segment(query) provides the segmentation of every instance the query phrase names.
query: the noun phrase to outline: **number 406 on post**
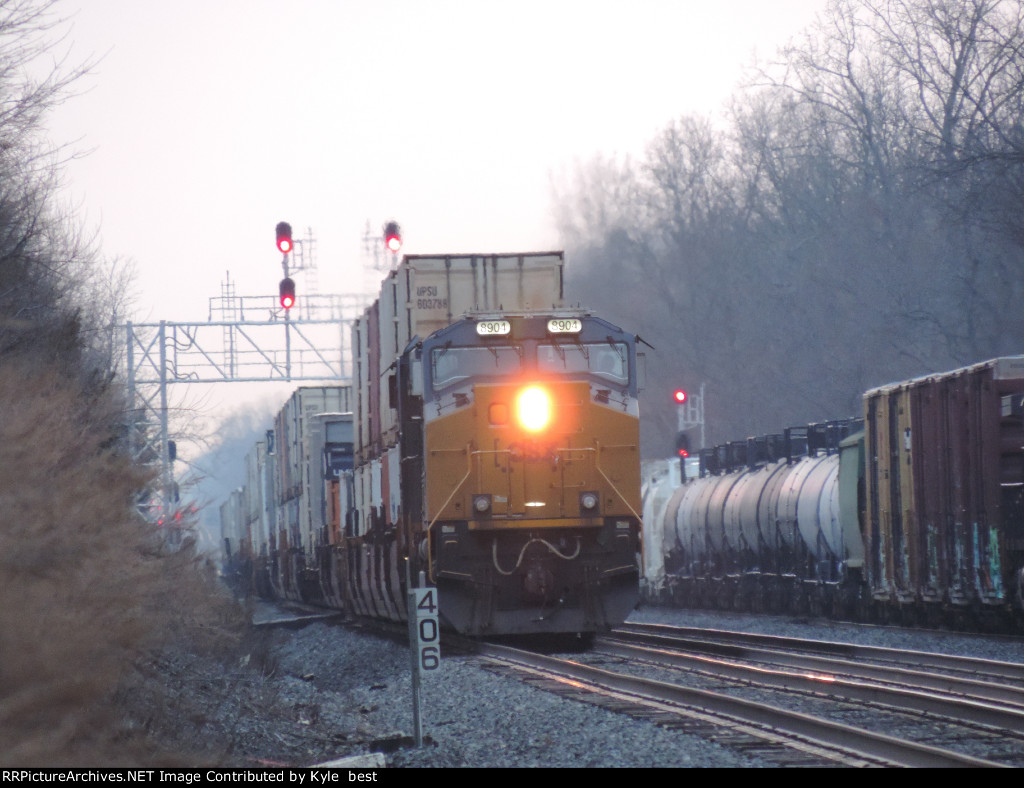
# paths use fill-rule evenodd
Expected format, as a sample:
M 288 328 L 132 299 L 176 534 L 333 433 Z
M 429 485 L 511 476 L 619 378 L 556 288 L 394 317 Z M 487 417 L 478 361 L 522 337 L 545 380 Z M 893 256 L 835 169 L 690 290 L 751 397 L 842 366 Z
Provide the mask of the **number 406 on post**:
M 440 665 L 440 637 L 437 610 L 437 588 L 419 588 L 414 590 L 415 596 L 416 628 L 418 663 L 418 669 L 421 673 L 437 670 Z

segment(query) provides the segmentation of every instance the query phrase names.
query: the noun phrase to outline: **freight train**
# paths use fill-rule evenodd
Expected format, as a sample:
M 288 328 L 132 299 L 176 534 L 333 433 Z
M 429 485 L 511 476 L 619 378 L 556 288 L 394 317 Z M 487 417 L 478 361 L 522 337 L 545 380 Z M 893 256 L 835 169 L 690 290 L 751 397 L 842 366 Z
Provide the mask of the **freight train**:
M 409 256 L 384 280 L 380 297 L 353 326 L 354 370 L 352 385 L 299 388 L 247 461 L 247 482 L 221 508 L 228 573 L 252 583 L 261 594 L 325 604 L 359 616 L 405 620 L 407 588 L 423 581 L 437 588 L 441 623 L 465 635 L 596 633 L 622 622 L 639 601 L 641 510 L 636 337 L 584 309 L 565 307 L 562 292 L 562 252 L 481 256 Z
M 690 462 L 662 461 L 644 465 L 645 598 L 692 607 L 819 614 L 848 619 L 953 625 L 964 628 L 1020 628 L 1024 606 L 1024 356 L 1000 358 L 948 372 L 878 387 L 863 394 L 863 417 L 802 427 L 701 450 Z

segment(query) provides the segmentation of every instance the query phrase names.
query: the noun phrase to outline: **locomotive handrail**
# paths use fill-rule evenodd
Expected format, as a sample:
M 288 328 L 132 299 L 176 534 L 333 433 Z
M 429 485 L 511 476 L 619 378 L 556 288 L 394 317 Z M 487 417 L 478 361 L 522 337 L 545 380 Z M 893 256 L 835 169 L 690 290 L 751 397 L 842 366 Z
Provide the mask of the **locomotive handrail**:
M 466 473 L 463 477 L 453 488 L 443 505 L 438 509 L 437 513 L 428 525 L 426 529 L 427 541 L 427 552 L 428 576 L 432 583 L 436 584 L 436 579 L 433 572 L 432 557 L 432 552 L 430 548 L 430 532 L 434 524 L 462 486 L 472 473 L 472 466 L 473 450 L 467 445 L 466 449 L 468 449 L 467 460 L 468 467 Z
M 467 456 L 469 466 L 465 475 L 453 488 L 450 494 L 426 528 L 426 532 L 429 540 L 430 531 L 437 520 L 472 472 L 472 463 L 475 456 L 487 454 L 511 454 L 511 451 L 507 449 L 493 450 L 476 450 L 470 449 Z M 434 581 L 432 566 L 432 555 L 428 544 L 427 556 L 428 558 L 428 573 L 432 581 Z M 450 452 L 459 451 L 463 451 L 463 449 L 458 450 L 446 450 Z
M 431 582 L 436 583 L 436 579 L 433 572 L 432 555 L 429 543 L 430 533 L 432 528 L 442 513 L 472 473 L 472 463 L 475 455 L 504 453 L 511 454 L 510 450 L 474 450 L 467 446 L 468 451 L 467 458 L 468 469 L 465 475 L 453 488 L 451 492 L 428 525 L 426 531 L 428 541 L 427 554 L 428 572 Z M 451 452 L 464 450 L 446 450 Z

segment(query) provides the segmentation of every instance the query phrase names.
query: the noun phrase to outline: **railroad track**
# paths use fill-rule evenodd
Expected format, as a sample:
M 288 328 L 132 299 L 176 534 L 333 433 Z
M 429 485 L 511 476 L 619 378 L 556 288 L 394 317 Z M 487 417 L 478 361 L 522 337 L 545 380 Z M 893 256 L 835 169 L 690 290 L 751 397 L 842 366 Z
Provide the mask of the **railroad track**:
M 729 632 L 700 633 L 694 638 L 688 630 L 657 625 L 626 625 L 601 642 L 601 650 L 628 658 L 661 660 L 676 666 L 695 670 L 708 669 L 720 676 L 817 691 L 826 683 L 831 694 L 873 702 L 887 702 L 913 710 L 949 716 L 1024 734 L 1024 666 L 1020 664 L 907 650 Z
M 723 647 L 762 647 L 778 651 L 792 651 L 824 655 L 830 658 L 864 659 L 916 668 L 927 668 L 956 674 L 971 675 L 996 680 L 1003 679 L 1015 682 L 1024 682 L 1024 664 L 945 654 L 844 643 L 722 630 L 654 624 L 628 623 L 616 629 L 615 634 L 627 634 L 634 637 L 668 637 L 676 641 L 707 644 L 704 648 L 713 649 L 717 643 Z
M 261 600 L 254 603 L 251 620 L 252 626 L 258 629 L 267 628 L 279 628 L 300 627 L 316 621 L 342 620 L 344 617 L 341 611 L 317 607 L 301 603 L 288 601 L 266 602 Z
M 718 657 L 680 655 L 667 648 L 627 644 L 621 629 L 611 637 L 599 638 L 593 652 L 570 660 L 493 644 L 481 644 L 477 651 L 492 663 L 540 687 L 671 727 L 697 731 L 723 744 L 758 753 L 762 757 L 784 765 L 902 766 L 921 767 L 987 767 L 1015 765 L 1024 729 L 1024 707 L 955 698 L 926 700 L 928 693 L 870 684 L 862 680 L 840 681 L 828 673 L 775 668 L 736 666 Z M 903 733 L 908 724 L 895 725 L 887 720 L 908 716 L 926 730 L 916 734 L 926 740 L 935 735 L 935 726 L 958 731 L 947 737 L 959 745 L 968 740 L 995 757 L 982 757 L 931 744 Z M 875 717 L 875 727 L 900 729 L 899 736 L 846 723 L 834 718 L 851 714 Z M 793 694 L 821 709 L 814 714 L 792 707 Z M 736 692 L 737 687 L 747 690 L 747 698 Z M 1006 722 L 1015 727 L 1000 728 Z
M 489 670 L 507 673 L 546 690 L 706 738 L 781 765 L 846 766 L 979 767 L 1024 766 L 1024 665 L 848 644 L 659 625 L 628 624 L 595 641 L 594 649 L 570 659 L 445 635 L 445 654 L 474 653 Z M 289 609 L 293 623 L 309 622 L 309 609 Z M 269 625 L 280 625 L 290 616 L 275 616 Z

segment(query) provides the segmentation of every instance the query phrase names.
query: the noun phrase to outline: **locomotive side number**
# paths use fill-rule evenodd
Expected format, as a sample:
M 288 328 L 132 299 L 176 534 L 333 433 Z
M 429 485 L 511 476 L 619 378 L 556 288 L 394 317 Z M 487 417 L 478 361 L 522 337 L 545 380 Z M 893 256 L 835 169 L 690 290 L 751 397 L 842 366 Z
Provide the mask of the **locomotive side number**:
M 440 637 L 437 614 L 436 588 L 420 588 L 414 590 L 415 595 L 416 627 L 418 662 L 420 672 L 433 671 L 440 667 Z

